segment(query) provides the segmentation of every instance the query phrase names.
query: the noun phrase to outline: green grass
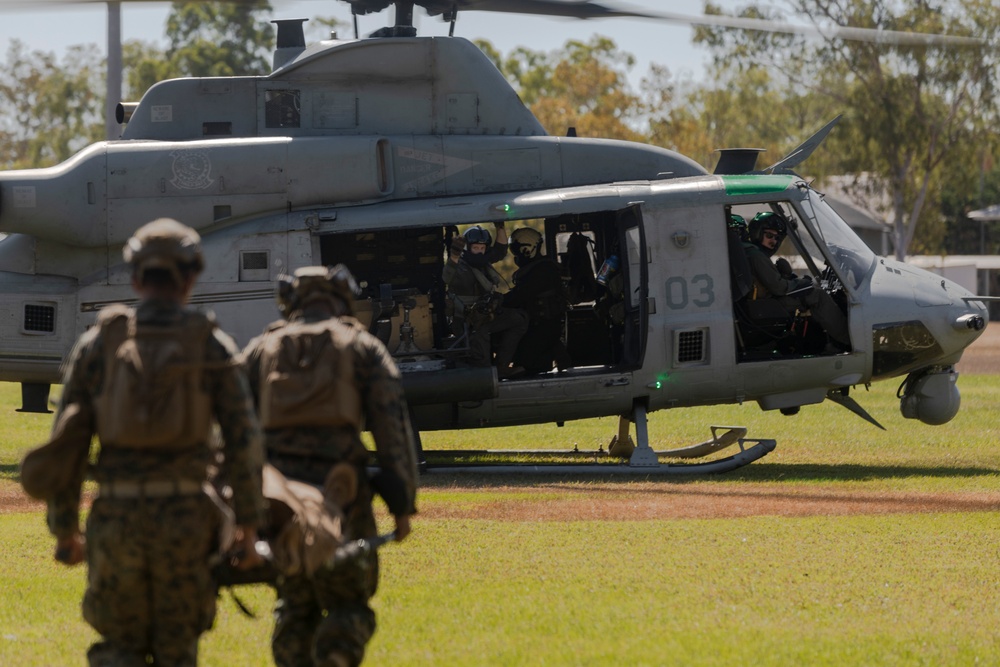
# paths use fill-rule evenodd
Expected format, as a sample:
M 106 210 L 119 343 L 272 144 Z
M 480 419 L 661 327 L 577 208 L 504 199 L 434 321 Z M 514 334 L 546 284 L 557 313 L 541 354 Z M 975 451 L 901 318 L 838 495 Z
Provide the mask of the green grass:
M 1000 515 L 987 511 L 790 518 L 773 516 L 717 519 L 659 519 L 643 521 L 510 521 L 417 517 L 411 539 L 383 550 L 383 584 L 374 601 L 380 628 L 370 646 L 367 665 L 947 665 L 1000 664 Z M 720 493 L 767 483 L 790 493 L 808 493 L 813 486 L 869 493 L 1000 492 L 999 376 L 963 376 L 958 383 L 963 395 L 963 412 L 946 426 L 930 427 L 901 418 L 893 384 L 853 394 L 889 430 L 884 433 L 833 404 L 806 407 L 795 418 L 761 412 L 754 404 L 655 412 L 649 424 L 655 447 L 681 446 L 708 438 L 708 424 L 747 425 L 750 437 L 774 437 L 779 445 L 771 455 L 733 474 L 684 480 L 656 479 L 654 488 L 673 489 L 682 484 Z M 85 570 L 55 566 L 41 512 L 0 515 L 4 547 L 0 555 L 0 665 L 79 665 L 94 634 L 79 617 Z M 595 484 L 587 478 L 461 477 L 427 477 L 418 502 L 428 516 L 436 509 L 465 510 L 484 504 L 555 500 Z M 604 448 L 618 427 L 613 418 L 554 425 L 423 434 L 424 447 L 509 449 L 531 447 Z M 269 665 L 271 591 L 256 586 L 239 592 L 259 618 L 247 620 L 224 596 L 216 629 L 203 640 L 202 665 Z M 52 416 L 13 415 L 20 396 L 16 385 L 0 384 L 0 409 L 8 412 L 0 426 L 0 494 L 16 485 L 16 464 L 25 448 L 44 441 Z M 624 489 L 639 481 L 621 480 Z M 600 503 L 600 493 L 585 496 Z

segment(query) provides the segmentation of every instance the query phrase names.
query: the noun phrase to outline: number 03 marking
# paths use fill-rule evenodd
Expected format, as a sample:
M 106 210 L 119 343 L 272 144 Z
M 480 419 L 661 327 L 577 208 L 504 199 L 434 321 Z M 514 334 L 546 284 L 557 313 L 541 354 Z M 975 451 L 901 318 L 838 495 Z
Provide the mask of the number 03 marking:
M 687 308 L 689 302 L 698 308 L 710 307 L 715 301 L 714 282 L 711 276 L 707 274 L 698 274 L 688 281 L 685 277 L 679 276 L 668 278 L 665 285 L 667 307 L 673 310 L 681 310 Z

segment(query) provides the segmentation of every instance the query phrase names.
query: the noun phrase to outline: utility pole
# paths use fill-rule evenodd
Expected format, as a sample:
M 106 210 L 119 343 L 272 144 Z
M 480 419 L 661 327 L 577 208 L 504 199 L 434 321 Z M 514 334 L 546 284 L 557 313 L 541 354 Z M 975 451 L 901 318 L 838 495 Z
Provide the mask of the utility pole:
M 106 137 L 109 141 L 120 138 L 121 127 L 115 118 L 115 110 L 117 105 L 122 99 L 122 67 L 121 12 L 121 2 L 117 0 L 112 0 L 107 3 L 107 68 L 106 83 L 107 93 L 105 115 Z

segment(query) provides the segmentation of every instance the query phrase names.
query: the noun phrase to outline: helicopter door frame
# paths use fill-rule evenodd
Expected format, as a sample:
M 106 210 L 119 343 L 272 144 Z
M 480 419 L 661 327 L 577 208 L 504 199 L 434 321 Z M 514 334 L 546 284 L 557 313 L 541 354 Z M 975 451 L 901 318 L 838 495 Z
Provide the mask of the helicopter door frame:
M 649 282 L 649 256 L 640 204 L 634 204 L 616 214 L 615 226 L 619 231 L 619 243 L 624 255 L 620 260 L 626 262 L 628 270 L 623 272 L 625 276 L 625 295 L 626 315 L 623 336 L 623 348 L 620 363 L 625 368 L 638 368 L 642 366 L 645 356 L 648 332 L 649 310 L 648 286 Z M 635 277 L 634 267 L 638 267 L 638 284 L 632 284 Z M 637 239 L 632 239 L 629 232 L 633 229 L 637 230 Z

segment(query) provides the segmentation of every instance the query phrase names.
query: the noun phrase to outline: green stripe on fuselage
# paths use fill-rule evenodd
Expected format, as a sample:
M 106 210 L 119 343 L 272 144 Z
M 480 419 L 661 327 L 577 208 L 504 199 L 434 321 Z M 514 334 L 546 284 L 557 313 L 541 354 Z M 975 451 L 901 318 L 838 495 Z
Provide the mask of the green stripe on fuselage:
M 794 180 L 794 176 L 782 175 L 778 176 L 768 175 L 730 175 L 721 177 L 724 183 L 726 194 L 732 196 L 770 193 L 783 191 L 789 187 Z

